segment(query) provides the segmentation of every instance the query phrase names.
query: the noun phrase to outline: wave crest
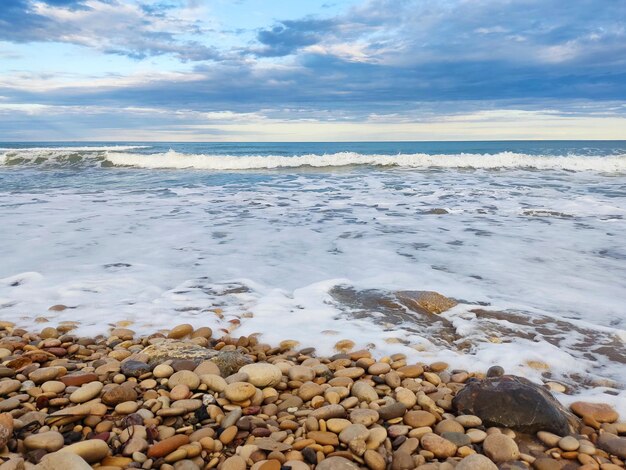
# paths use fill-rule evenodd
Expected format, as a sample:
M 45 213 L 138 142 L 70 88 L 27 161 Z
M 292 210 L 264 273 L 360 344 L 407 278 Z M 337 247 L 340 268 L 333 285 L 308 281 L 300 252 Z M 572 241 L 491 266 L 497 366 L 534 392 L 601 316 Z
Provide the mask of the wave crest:
M 508 168 L 557 169 L 576 171 L 626 172 L 626 155 L 614 156 L 540 156 L 509 152 L 502 152 L 494 154 L 414 154 L 383 155 L 379 154 L 363 154 L 351 152 L 342 152 L 322 155 L 312 154 L 297 156 L 258 155 L 242 156 L 195 154 L 184 154 L 171 150 L 165 153 L 145 154 L 106 152 L 106 159 L 111 165 L 155 169 L 190 169 L 230 171 L 310 167 L 317 168 L 355 166 L 391 166 L 411 168 L 443 168 L 504 169 Z

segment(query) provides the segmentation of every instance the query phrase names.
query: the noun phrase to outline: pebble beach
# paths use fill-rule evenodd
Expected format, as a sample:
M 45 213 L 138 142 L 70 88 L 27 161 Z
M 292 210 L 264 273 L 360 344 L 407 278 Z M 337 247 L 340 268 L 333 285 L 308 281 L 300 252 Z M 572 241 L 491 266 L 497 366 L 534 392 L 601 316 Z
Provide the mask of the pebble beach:
M 579 469 L 622 470 L 626 464 L 626 423 L 609 404 L 576 402 L 563 412 L 569 430 L 561 435 L 548 431 L 553 425 L 539 416 L 524 416 L 523 404 L 518 401 L 496 414 L 516 416 L 513 427 L 493 425 L 497 417 L 464 413 L 460 407 L 480 407 L 478 395 L 464 393 L 463 389 L 479 389 L 489 381 L 507 379 L 506 372 L 496 365 L 485 374 L 454 368 L 454 364 L 410 362 L 403 353 L 377 358 L 369 350 L 355 350 L 355 343 L 348 339 L 337 341 L 334 355 L 324 357 L 288 338 L 276 345 L 263 344 L 256 335 L 238 337 L 214 333 L 210 328 L 183 324 L 149 335 L 137 335 L 127 324 L 111 329 L 108 335 L 82 337 L 71 334 L 76 325 L 70 322 L 29 332 L 7 321 L 0 323 L 0 469 L 80 470 L 94 468 L 105 470 L 133 468 L 169 470 L 289 470 L 406 470 Z M 548 401 L 553 400 L 547 388 L 536 386 Z

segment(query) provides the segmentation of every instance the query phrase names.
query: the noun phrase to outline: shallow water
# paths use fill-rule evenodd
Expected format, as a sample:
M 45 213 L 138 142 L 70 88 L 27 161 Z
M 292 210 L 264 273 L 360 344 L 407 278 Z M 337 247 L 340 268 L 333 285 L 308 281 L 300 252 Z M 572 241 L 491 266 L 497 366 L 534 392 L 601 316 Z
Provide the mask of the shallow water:
M 338 339 L 349 338 L 382 354 L 400 350 L 426 362 L 440 357 L 459 367 L 481 370 L 496 363 L 537 380 L 558 379 L 573 387 L 607 386 L 588 393 L 617 393 L 612 400 L 625 402 L 626 272 L 626 142 L 501 142 L 493 143 L 195 144 L 79 144 L 0 144 L 0 317 L 29 327 L 39 315 L 54 321 L 80 320 L 83 333 L 98 333 L 120 320 L 131 320 L 137 330 L 150 331 L 184 322 L 231 330 L 240 324 L 234 335 L 261 332 L 268 343 L 291 338 L 328 352 Z M 399 290 L 434 290 L 461 302 L 434 322 L 408 310 L 386 309 L 370 297 L 387 298 Z M 47 311 L 55 303 L 71 307 L 58 313 Z M 355 295 L 337 296 L 338 289 Z

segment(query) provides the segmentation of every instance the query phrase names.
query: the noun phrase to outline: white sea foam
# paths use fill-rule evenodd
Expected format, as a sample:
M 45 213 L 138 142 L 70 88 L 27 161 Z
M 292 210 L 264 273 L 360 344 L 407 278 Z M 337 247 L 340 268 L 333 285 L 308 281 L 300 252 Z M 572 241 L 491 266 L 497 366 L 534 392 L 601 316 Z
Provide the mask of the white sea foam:
M 493 169 L 508 168 L 557 169 L 575 171 L 626 172 L 626 155 L 612 156 L 540 156 L 508 152 L 502 152 L 494 154 L 478 154 L 464 153 L 452 155 L 444 154 L 400 154 L 396 155 L 362 154 L 351 152 L 342 152 L 322 155 L 314 154 L 295 156 L 240 156 L 193 154 L 185 154 L 171 150 L 164 153 L 144 154 L 111 152 L 107 152 L 106 159 L 114 165 L 144 168 L 220 170 L 242 170 L 309 167 L 320 168 L 358 165 L 377 166 L 392 166 L 412 168 L 460 168 Z

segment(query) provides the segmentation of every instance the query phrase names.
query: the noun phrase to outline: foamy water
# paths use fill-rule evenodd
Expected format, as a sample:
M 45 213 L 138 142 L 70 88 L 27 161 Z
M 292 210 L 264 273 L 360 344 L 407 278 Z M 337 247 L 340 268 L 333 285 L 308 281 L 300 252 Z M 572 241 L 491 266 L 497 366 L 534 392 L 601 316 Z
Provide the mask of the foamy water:
M 494 364 L 536 380 L 560 380 L 594 399 L 617 403 L 626 415 L 625 345 L 626 337 L 626 145 L 618 143 L 592 148 L 582 144 L 556 143 L 544 149 L 518 143 L 452 145 L 384 144 L 325 145 L 187 146 L 107 145 L 22 148 L 0 149 L 0 318 L 40 329 L 33 319 L 42 315 L 54 322 L 80 320 L 80 333 L 95 334 L 122 320 L 132 321 L 134 329 L 147 332 L 185 322 L 240 334 L 262 333 L 263 340 L 274 343 L 289 338 L 328 353 L 339 339 L 350 338 L 379 355 L 400 351 L 426 363 L 440 358 L 459 368 L 481 371 Z M 461 302 L 440 317 L 446 324 L 430 323 L 413 312 L 396 313 L 363 301 L 365 295 L 392 297 L 397 290 L 435 290 Z M 336 295 L 337 288 L 356 293 L 352 302 Z M 55 303 L 71 307 L 61 312 L 47 311 Z M 504 314 L 480 314 L 480 309 Z

